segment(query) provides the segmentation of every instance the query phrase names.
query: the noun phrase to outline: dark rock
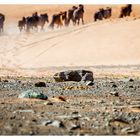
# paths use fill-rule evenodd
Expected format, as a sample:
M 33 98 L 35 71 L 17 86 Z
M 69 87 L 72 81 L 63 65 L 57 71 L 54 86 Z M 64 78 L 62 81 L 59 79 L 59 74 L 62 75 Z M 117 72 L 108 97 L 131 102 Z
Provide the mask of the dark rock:
M 129 81 L 130 82 L 134 82 L 134 79 L 130 78 Z
M 37 82 L 36 84 L 35 82 L 35 87 L 46 87 L 46 86 L 45 82 Z
M 53 103 L 52 102 L 48 102 L 44 105 L 53 105 Z
M 129 86 L 129 88 L 135 88 L 133 86 Z
M 43 121 L 42 124 L 44 126 L 46 126 L 52 123 L 52 121 L 50 120 L 46 120 L 48 121 Z
M 88 81 L 93 82 L 94 78 L 93 80 L 93 73 L 87 73 L 82 77 L 81 81 L 85 81 L 84 82 Z
M 110 92 L 110 94 L 115 96 L 119 96 L 119 93 L 115 91 L 114 92 Z
M 52 126 L 60 128 L 60 127 L 64 127 L 63 123 L 61 121 L 55 120 L 54 121 L 48 120 L 49 121 L 44 121 L 42 124 L 46 126 Z
M 113 84 L 112 87 L 115 88 L 118 86 L 115 84 Z
M 8 83 L 8 80 L 3 80 L 4 83 Z
M 60 72 L 55 74 L 53 77 L 54 78 L 56 82 L 71 81 L 77 81 L 75 82 L 86 81 L 93 81 L 94 80 L 93 77 L 93 73 L 91 71 L 83 70 L 67 70 L 69 71 Z

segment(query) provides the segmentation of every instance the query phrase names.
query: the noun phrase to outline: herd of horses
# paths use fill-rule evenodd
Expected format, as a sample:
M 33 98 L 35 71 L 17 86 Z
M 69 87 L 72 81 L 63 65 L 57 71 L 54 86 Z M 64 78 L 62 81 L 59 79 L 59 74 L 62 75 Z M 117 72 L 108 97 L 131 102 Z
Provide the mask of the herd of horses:
M 72 6 L 72 8 L 67 11 L 57 13 L 57 14 L 52 15 L 52 19 L 49 25 L 49 27 L 53 29 L 55 25 L 58 27 L 62 27 L 63 25 L 68 26 L 69 26 L 70 22 L 72 22 L 74 26 L 75 25 L 79 25 L 81 20 L 82 24 L 84 24 L 84 5 L 80 4 L 77 6 Z M 47 13 L 42 14 L 38 15 L 37 11 L 30 16 L 26 17 L 22 17 L 22 19 L 18 21 L 18 27 L 20 31 L 24 30 L 28 32 L 33 29 L 38 30 L 38 26 L 40 26 L 43 31 L 46 22 L 49 23 L 49 18 Z M 95 22 L 98 20 L 109 19 L 112 15 L 112 8 L 108 7 L 104 8 L 100 8 L 99 10 L 94 13 L 93 18 Z M 120 13 L 119 18 L 124 18 L 122 17 L 130 16 L 130 15 L 132 11 L 132 4 L 129 4 L 124 7 L 122 7 Z M 0 14 L 0 32 L 3 32 L 3 28 L 5 19 L 5 14 L 4 16 L 1 12 Z

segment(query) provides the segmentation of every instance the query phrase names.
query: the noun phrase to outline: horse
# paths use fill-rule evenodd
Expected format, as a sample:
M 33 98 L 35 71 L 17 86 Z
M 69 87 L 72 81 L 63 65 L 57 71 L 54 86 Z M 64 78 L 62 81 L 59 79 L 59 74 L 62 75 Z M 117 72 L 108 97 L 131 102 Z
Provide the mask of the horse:
M 126 5 L 126 6 L 121 8 L 121 12 L 119 18 L 124 18 L 122 17 L 130 16 L 130 15 L 132 11 L 132 4 L 130 4 Z
M 5 18 L 5 14 L 4 16 L 1 12 L 0 15 L 0 32 L 3 32 L 4 29 L 3 29 Z
M 27 32 L 29 32 L 31 28 L 32 30 L 33 28 L 37 29 L 38 27 L 39 17 L 37 12 L 36 12 L 31 15 L 33 16 L 28 16 L 26 19 Z
M 69 9 L 68 12 L 68 24 L 69 26 L 71 20 L 72 21 L 74 25 L 74 21 L 73 14 L 76 9 L 78 9 L 78 7 L 74 6 L 73 5 L 72 9 Z
M 94 17 L 94 21 L 101 20 L 104 18 L 103 11 L 103 9 L 99 9 L 99 11 L 95 12 Z
M 104 18 L 107 19 L 111 17 L 112 15 L 112 9 L 109 7 L 107 7 L 104 11 Z
M 18 22 L 18 25 L 20 32 L 24 29 L 25 31 L 26 22 L 26 18 L 24 16 L 21 21 L 20 19 Z
M 94 17 L 94 21 L 106 19 L 110 18 L 112 14 L 112 9 L 109 7 L 105 8 L 107 9 L 100 8 L 99 11 L 95 12 Z
M 44 28 L 45 22 L 49 23 L 48 14 L 46 13 L 44 14 L 40 14 L 38 23 L 36 24 L 39 26 L 41 26 L 42 31 Z
M 57 25 L 57 28 L 60 27 L 64 26 L 63 25 L 61 18 L 61 16 L 64 14 L 61 12 L 57 14 L 55 14 L 52 16 L 52 20 L 49 26 L 50 27 L 53 29 L 55 24 Z
M 68 22 L 67 11 L 64 11 L 62 14 L 62 20 L 65 26 L 68 26 Z
M 82 24 L 84 24 L 84 18 L 83 20 L 84 12 L 84 5 L 80 4 L 78 8 L 79 9 L 76 9 L 73 13 L 73 17 L 74 25 L 77 23 L 79 26 L 80 18 L 82 20 Z M 78 21 L 79 22 L 77 22 L 77 21 Z

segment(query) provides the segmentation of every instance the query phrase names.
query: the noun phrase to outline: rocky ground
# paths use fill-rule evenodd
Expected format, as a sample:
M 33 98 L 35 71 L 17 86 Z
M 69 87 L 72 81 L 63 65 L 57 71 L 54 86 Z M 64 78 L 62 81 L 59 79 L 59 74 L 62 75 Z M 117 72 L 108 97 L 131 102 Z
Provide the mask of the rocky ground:
M 140 135 L 140 79 L 137 77 L 134 78 L 130 77 L 125 77 L 117 78 L 111 77 L 95 78 L 94 85 L 92 86 L 86 86 L 85 83 L 79 82 L 55 82 L 53 78 L 47 77 L 42 78 L 24 77 L 1 77 L 0 80 L 0 135 Z M 19 94 L 30 89 L 43 92 L 44 94 L 48 96 L 48 100 L 30 99 L 22 99 L 18 98 Z M 38 82 L 44 82 L 46 86 L 44 87 L 36 87 L 34 84 Z

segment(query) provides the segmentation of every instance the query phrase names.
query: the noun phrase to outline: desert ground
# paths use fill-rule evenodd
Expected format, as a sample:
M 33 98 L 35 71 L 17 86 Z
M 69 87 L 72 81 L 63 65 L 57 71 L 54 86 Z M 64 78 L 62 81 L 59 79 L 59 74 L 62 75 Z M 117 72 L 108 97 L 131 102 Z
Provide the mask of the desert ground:
M 44 30 L 32 31 L 28 34 L 26 31 L 20 32 L 17 26 L 18 21 L 24 16 L 30 15 L 36 11 L 40 13 L 48 13 L 50 22 L 53 14 L 62 11 L 67 10 L 73 6 L 71 5 L 0 5 L 0 12 L 6 15 L 6 19 L 4 27 L 4 32 L 0 34 L 0 135 L 140 135 L 140 77 L 140 45 L 139 41 L 140 31 L 140 5 L 133 5 L 133 11 L 130 17 L 118 18 L 122 5 L 85 5 L 85 12 L 84 17 L 85 23 L 84 25 L 74 26 L 72 24 L 68 27 L 56 28 L 52 30 L 48 28 L 49 24 L 46 24 Z M 55 82 L 53 76 L 55 73 L 67 70 L 76 70 L 79 69 L 84 69 L 92 71 L 94 78 L 94 86 L 88 86 L 81 82 Z M 19 99 L 18 97 L 20 93 L 30 89 L 37 90 L 42 92 L 49 97 L 47 100 L 32 99 Z M 100 7 L 112 7 L 113 11 L 110 19 L 94 22 L 93 19 L 93 15 Z M 36 87 L 34 83 L 43 82 L 47 85 L 44 87 Z

